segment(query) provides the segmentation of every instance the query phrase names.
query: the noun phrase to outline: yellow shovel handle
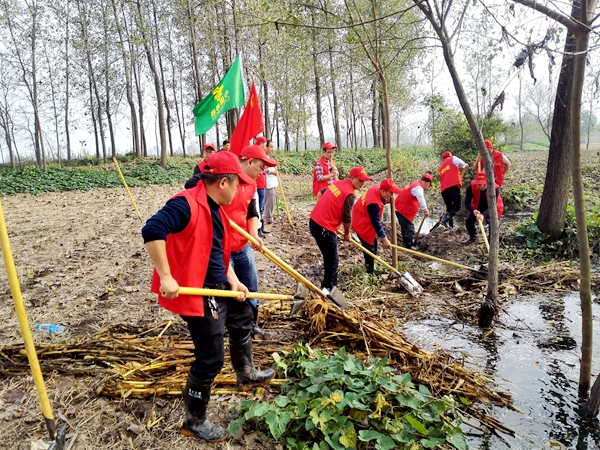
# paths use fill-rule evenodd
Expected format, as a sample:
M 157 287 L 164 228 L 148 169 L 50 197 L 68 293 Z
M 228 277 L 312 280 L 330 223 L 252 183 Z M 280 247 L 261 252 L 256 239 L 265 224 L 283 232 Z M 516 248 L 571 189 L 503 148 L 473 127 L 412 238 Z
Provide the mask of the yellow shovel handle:
M 210 296 L 215 297 L 224 297 L 237 298 L 240 293 L 239 291 L 226 290 L 202 288 L 186 287 L 179 287 L 179 294 L 184 295 Z M 264 293 L 250 292 L 247 296 L 247 298 L 254 298 L 268 300 L 293 300 L 292 296 L 282 294 Z
M 392 248 L 395 248 L 404 252 L 439 262 L 460 268 L 470 270 L 474 270 L 474 269 L 464 265 L 456 263 L 429 255 L 403 247 L 392 244 Z
M 293 225 L 288 205 L 285 195 L 279 172 L 280 171 L 276 170 L 276 175 L 278 180 L 280 191 L 285 208 L 289 224 L 293 227 Z
M 370 256 L 375 260 L 394 273 L 398 273 L 398 270 L 386 262 L 381 258 L 364 247 L 359 243 L 354 240 L 355 239 L 350 238 L 349 241 L 351 243 L 360 249 L 365 253 Z M 338 230 L 338 235 L 339 233 L 342 237 L 344 233 L 340 231 L 342 230 Z
M 490 249 L 490 247 L 487 235 L 482 221 L 480 220 L 478 220 L 479 225 L 482 236 L 488 253 L 489 253 Z

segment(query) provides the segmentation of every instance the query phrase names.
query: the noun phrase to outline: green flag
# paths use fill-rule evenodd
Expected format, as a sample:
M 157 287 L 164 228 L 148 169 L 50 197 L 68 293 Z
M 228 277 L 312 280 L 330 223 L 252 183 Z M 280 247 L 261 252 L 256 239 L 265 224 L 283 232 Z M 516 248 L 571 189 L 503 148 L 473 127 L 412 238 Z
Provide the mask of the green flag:
M 217 121 L 220 116 L 225 112 L 234 108 L 245 104 L 245 96 L 243 84 L 240 56 L 238 55 L 229 69 L 217 86 L 192 109 L 195 116 L 195 132 L 196 136 L 206 133 Z

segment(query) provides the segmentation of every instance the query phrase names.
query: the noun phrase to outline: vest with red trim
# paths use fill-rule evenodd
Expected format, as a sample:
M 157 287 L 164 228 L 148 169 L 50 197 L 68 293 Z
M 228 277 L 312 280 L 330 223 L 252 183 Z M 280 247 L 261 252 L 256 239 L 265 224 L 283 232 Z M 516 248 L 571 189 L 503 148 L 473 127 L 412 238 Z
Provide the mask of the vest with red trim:
M 256 185 L 257 189 L 266 189 L 266 175 L 264 170 L 256 180 Z
M 345 201 L 348 196 L 355 193 L 354 185 L 348 179 L 336 181 L 329 185 L 317 202 L 311 213 L 310 218 L 319 225 L 328 230 L 335 233 L 342 224 L 343 220 L 344 206 Z
M 505 176 L 504 172 L 503 153 L 494 149 L 491 155 L 493 161 L 494 167 L 494 175 L 496 184 L 501 187 L 503 184 Z M 478 160 L 475 166 L 476 171 L 480 171 L 484 170 L 484 164 L 482 160 L 480 155 L 478 155 Z
M 371 204 L 377 204 L 380 209 L 379 217 L 381 218 L 383 214 L 383 203 L 380 192 L 380 185 L 375 185 L 368 189 L 355 203 L 352 210 L 352 227 L 361 239 L 372 245 L 377 236 L 376 232 L 371 222 L 371 219 L 367 210 L 367 206 Z
M 417 198 L 411 192 L 412 189 L 417 186 L 422 186 L 421 181 L 416 181 L 409 185 L 405 186 L 397 196 L 395 203 L 395 209 L 403 216 L 409 221 L 413 221 L 419 209 L 419 203 Z
M 328 180 L 318 181 L 315 170 L 313 170 L 313 196 L 317 196 L 320 191 L 325 188 L 330 184 Z M 331 172 L 327 161 L 323 156 L 316 162 L 323 167 L 323 175 L 327 175 Z
M 446 157 L 440 166 L 438 172 L 440 179 L 440 191 L 444 191 L 446 189 L 450 187 L 457 186 L 462 187 L 462 181 L 460 175 L 460 171 L 458 167 L 453 162 L 453 157 Z
M 239 184 L 237 190 L 237 192 L 231 204 L 227 205 L 223 207 L 229 218 L 235 223 L 247 232 L 249 232 L 247 224 L 247 219 L 249 204 L 251 203 L 256 187 L 255 185 L 245 184 Z M 238 232 L 234 231 L 231 236 L 231 252 L 241 251 L 248 242 L 247 239 L 240 235 Z
M 476 208 L 477 210 L 481 196 L 481 192 L 478 188 L 475 181 L 475 180 L 471 182 L 472 200 L 471 204 L 475 210 Z M 504 206 L 502 197 L 499 192 L 496 201 L 496 205 L 497 209 L 498 219 L 502 219 L 503 210 Z M 496 182 L 495 187 L 497 189 L 499 189 L 499 186 Z M 487 199 L 487 189 L 485 193 Z M 479 211 L 483 213 L 485 211 Z
M 185 197 L 190 207 L 191 217 L 187 226 L 182 232 L 169 234 L 166 241 L 166 251 L 171 273 L 173 277 L 180 286 L 193 287 L 203 287 L 212 248 L 212 237 L 213 231 L 211 213 L 204 184 L 200 181 L 196 187 L 183 191 L 173 197 Z M 204 305 L 203 296 L 181 295 L 173 299 L 167 299 L 160 294 L 160 277 L 154 268 L 151 286 L 151 291 L 158 294 L 158 303 L 166 309 L 176 314 L 187 316 L 204 316 Z M 232 231 L 228 225 L 228 218 L 222 206 L 218 209 L 224 226 L 223 249 L 223 255 L 226 271 L 229 265 L 230 255 L 229 245 Z

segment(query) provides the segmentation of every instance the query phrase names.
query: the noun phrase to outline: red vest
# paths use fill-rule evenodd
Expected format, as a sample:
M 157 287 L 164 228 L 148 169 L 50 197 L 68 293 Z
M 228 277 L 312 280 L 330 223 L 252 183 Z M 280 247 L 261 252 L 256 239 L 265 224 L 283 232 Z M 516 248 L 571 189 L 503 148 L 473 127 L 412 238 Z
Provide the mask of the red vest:
M 446 157 L 440 166 L 438 172 L 440 179 L 440 191 L 444 192 L 443 191 L 448 188 L 453 186 L 457 186 L 462 187 L 462 180 L 461 180 L 459 167 L 453 163 L 453 157 Z
M 501 187 L 503 183 L 505 176 L 504 172 L 503 155 L 500 151 L 494 150 L 491 155 L 493 161 L 494 167 L 494 175 L 496 184 Z M 479 154 L 477 163 L 475 167 L 476 171 L 484 170 L 484 164 Z
M 403 216 L 409 221 L 413 221 L 419 209 L 419 204 L 418 200 L 415 196 L 410 193 L 412 189 L 417 186 L 422 186 L 421 181 L 416 181 L 409 185 L 405 186 L 399 194 L 398 193 L 395 202 L 395 209 Z
M 478 188 L 474 180 L 471 183 L 471 188 L 473 196 L 471 204 L 475 210 L 477 209 L 480 200 L 481 192 Z M 499 193 L 496 200 L 496 205 L 497 209 L 498 219 L 501 219 L 503 212 L 504 205 L 503 200 Z M 500 187 L 496 183 L 495 188 L 497 189 Z M 486 199 L 487 197 L 487 189 L 486 191 Z M 479 211 L 482 212 L 484 211 Z
M 377 204 L 380 209 L 380 213 L 379 217 L 381 218 L 383 213 L 383 202 L 380 193 L 380 185 L 375 185 L 368 189 L 359 199 L 354 205 L 352 211 L 352 227 L 361 239 L 372 245 L 377 236 L 369 215 L 366 207 L 371 204 Z
M 338 228 L 342 225 L 344 208 L 344 204 L 347 196 L 355 193 L 355 190 L 350 180 L 338 180 L 329 185 L 317 202 L 310 216 L 312 220 L 322 227 L 332 232 L 336 232 Z
M 317 196 L 320 191 L 325 188 L 330 184 L 328 180 L 318 181 L 316 173 L 313 169 L 313 196 Z M 323 175 L 328 175 L 330 172 L 329 166 L 327 161 L 323 156 L 316 162 L 323 167 Z
M 201 173 L 203 168 L 207 163 L 207 159 L 205 158 L 204 158 L 197 164 L 198 169 L 199 169 Z
M 249 232 L 247 224 L 247 218 L 249 205 L 256 189 L 256 185 L 245 185 L 239 184 L 237 190 L 237 192 L 231 204 L 227 205 L 223 207 L 229 218 L 235 223 L 246 231 Z M 231 238 L 231 251 L 234 252 L 240 251 L 249 241 L 236 231 L 233 231 Z
M 266 189 L 266 176 L 264 170 L 256 180 L 256 185 L 257 189 Z
M 196 187 L 181 192 L 174 197 L 184 196 L 188 202 L 191 213 L 190 222 L 184 230 L 167 236 L 166 245 L 167 255 L 172 276 L 180 286 L 191 287 L 203 287 L 212 247 L 212 235 L 213 231 L 211 215 L 204 184 L 200 181 Z M 204 306 L 203 297 L 197 296 L 180 295 L 173 299 L 164 298 L 160 293 L 160 278 L 155 268 L 151 285 L 151 291 L 158 294 L 158 301 L 161 306 L 176 314 L 191 316 L 204 316 Z M 223 254 L 226 270 L 229 266 L 230 254 L 229 246 L 231 234 L 227 216 L 224 210 L 221 206 L 219 212 L 224 225 Z

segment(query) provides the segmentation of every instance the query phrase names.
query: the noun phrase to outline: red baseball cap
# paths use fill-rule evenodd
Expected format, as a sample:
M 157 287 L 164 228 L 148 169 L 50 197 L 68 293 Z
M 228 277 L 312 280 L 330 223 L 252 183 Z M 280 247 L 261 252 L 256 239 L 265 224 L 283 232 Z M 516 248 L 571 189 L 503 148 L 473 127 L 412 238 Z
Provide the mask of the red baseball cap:
M 432 183 L 433 179 L 433 176 L 431 174 L 425 173 L 427 174 L 423 174 L 421 178 L 421 181 L 426 181 L 430 183 Z
M 360 180 L 365 181 L 372 181 L 372 178 L 368 176 L 365 170 L 362 166 L 356 166 L 351 169 L 349 173 L 348 178 L 356 177 Z
M 443 158 L 451 157 L 453 156 L 451 152 L 449 151 L 444 151 L 441 156 Z
M 325 150 L 329 150 L 335 149 L 339 148 L 330 142 L 325 142 L 323 145 L 322 149 Z
M 478 172 L 475 177 L 475 181 L 477 185 L 486 185 L 486 176 L 485 172 Z
M 206 164 L 202 169 L 202 173 L 208 173 L 218 175 L 233 174 L 237 175 L 241 184 L 255 184 L 255 181 L 243 173 L 240 164 L 238 157 L 234 153 L 228 152 L 217 152 L 208 157 Z
M 380 184 L 380 190 L 382 190 L 389 191 L 393 193 L 398 194 L 401 192 L 402 188 L 398 187 L 391 178 L 385 178 Z
M 206 150 L 210 148 L 214 151 L 216 150 L 216 148 L 214 144 L 210 143 L 206 143 L 205 145 L 204 143 L 203 149 Z
M 487 149 L 492 149 L 493 147 L 493 143 L 491 141 L 486 139 L 487 140 L 484 140 L 485 145 Z
M 249 145 L 243 149 L 238 159 L 244 160 L 251 159 L 259 159 L 263 161 L 267 166 L 272 167 L 277 166 L 278 162 L 272 159 L 268 158 L 264 150 L 261 146 L 257 145 Z
M 263 136 L 259 136 L 255 138 L 254 143 L 255 145 L 259 145 L 267 142 L 267 139 Z

